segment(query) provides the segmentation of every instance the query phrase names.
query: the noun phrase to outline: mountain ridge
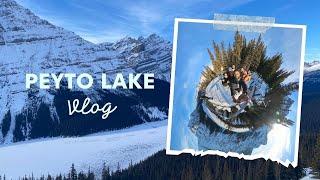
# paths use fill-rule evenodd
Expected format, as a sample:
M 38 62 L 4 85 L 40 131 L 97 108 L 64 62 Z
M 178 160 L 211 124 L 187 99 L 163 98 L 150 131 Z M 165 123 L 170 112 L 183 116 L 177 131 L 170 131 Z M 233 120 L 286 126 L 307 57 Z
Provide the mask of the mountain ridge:
M 0 111 L 0 144 L 8 143 L 41 137 L 64 135 L 68 136 L 88 134 L 108 129 L 116 129 L 130 126 L 148 121 L 164 119 L 163 113 L 167 114 L 168 100 L 159 97 L 169 97 L 169 77 L 171 65 L 171 43 L 154 34 L 146 38 L 142 37 L 136 38 L 126 37 L 114 43 L 95 44 L 85 40 L 74 33 L 52 24 L 40 18 L 27 9 L 12 0 L 2 0 L 0 4 Z M 29 90 L 25 90 L 25 73 L 43 73 L 89 73 L 100 83 L 101 73 L 106 73 L 108 77 L 117 73 L 122 73 L 125 77 L 130 73 L 155 73 L 155 90 L 151 91 L 144 90 L 138 91 L 134 90 L 128 91 L 121 90 L 109 91 L 103 91 L 98 84 L 90 90 L 74 89 L 70 91 L 62 88 L 58 90 L 54 89 L 44 90 L 36 86 Z M 118 112 L 112 116 L 110 121 L 103 121 L 96 116 L 80 116 L 70 117 L 66 115 L 66 100 L 71 97 L 82 100 L 86 97 L 91 98 L 93 102 L 103 104 L 107 101 L 113 100 L 120 108 Z M 159 117 L 154 117 L 153 112 L 158 112 Z M 75 117 L 78 121 L 72 121 Z
M 304 73 L 307 73 L 320 70 L 320 61 L 316 60 L 312 62 L 305 62 L 304 65 Z

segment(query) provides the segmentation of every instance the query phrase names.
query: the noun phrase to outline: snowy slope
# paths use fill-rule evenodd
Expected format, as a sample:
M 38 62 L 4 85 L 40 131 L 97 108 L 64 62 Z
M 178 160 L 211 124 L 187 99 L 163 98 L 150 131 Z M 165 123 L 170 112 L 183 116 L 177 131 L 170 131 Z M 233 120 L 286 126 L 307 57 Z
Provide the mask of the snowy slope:
M 318 64 L 308 67 L 305 68 L 305 72 L 310 72 L 320 70 L 320 64 Z
M 219 150 L 225 152 L 236 152 L 240 154 L 242 153 L 246 155 L 250 155 L 253 149 L 258 147 L 262 144 L 266 144 L 267 140 L 267 135 L 269 128 L 265 126 L 259 128 L 253 131 L 242 133 L 225 133 L 225 130 L 222 128 L 217 129 L 216 131 L 212 132 L 210 130 L 204 123 L 200 122 L 199 113 L 195 110 L 190 116 L 190 120 L 188 125 L 191 129 L 193 134 L 197 137 L 198 142 L 197 143 L 197 147 L 193 147 L 199 151 L 204 150 L 204 151 L 209 150 Z
M 307 61 L 304 65 L 304 70 L 305 72 L 309 72 L 313 71 L 320 70 L 320 62 L 319 61 L 315 61 L 308 63 Z
M 304 91 L 309 91 L 309 89 L 313 89 L 317 90 L 318 88 L 320 73 L 320 62 L 318 61 L 314 61 L 309 63 L 306 62 L 304 66 Z
M 127 168 L 130 162 L 136 163 L 157 152 L 165 148 L 166 127 L 167 121 L 159 121 L 136 126 L 130 128 L 117 131 L 93 134 L 89 136 L 73 138 L 59 138 L 34 140 L 27 142 L 16 143 L 11 145 L 2 145 L 0 149 L 0 175 L 5 174 L 8 179 L 12 178 L 16 179 L 20 176 L 29 175 L 33 174 L 36 177 L 49 173 L 53 175 L 61 173 L 67 173 L 73 162 L 77 170 L 82 170 L 87 172 L 89 168 L 97 173 L 101 173 L 101 169 L 104 162 L 114 171 L 119 163 L 122 168 Z
M 146 38 L 142 37 L 137 39 L 126 37 L 114 43 L 110 43 L 94 44 L 83 39 L 74 33 L 63 28 L 54 25 L 45 20 L 39 18 L 29 10 L 19 5 L 13 0 L 0 0 L 0 130 L 0 144 L 6 144 L 34 137 L 46 137 L 44 133 L 38 136 L 34 129 L 35 126 L 43 129 L 36 119 L 39 114 L 39 108 L 49 108 L 49 113 L 50 117 L 45 118 L 47 124 L 51 123 L 55 125 L 68 117 L 64 116 L 65 112 L 59 114 L 58 109 L 62 104 L 55 104 L 55 98 L 58 93 L 56 89 L 44 90 L 35 85 L 31 90 L 25 90 L 25 73 L 34 73 L 88 73 L 92 75 L 97 82 L 100 82 L 101 73 L 106 73 L 110 79 L 114 78 L 115 73 L 121 73 L 125 76 L 129 73 L 154 73 L 156 78 L 163 80 L 168 82 L 171 62 L 171 43 L 154 34 Z M 95 87 L 89 90 L 73 89 L 95 101 L 104 100 L 101 96 L 101 85 L 97 84 Z M 121 92 L 114 92 L 113 96 L 133 97 L 136 94 L 132 94 Z M 149 108 L 144 103 L 138 111 L 142 111 Z M 127 112 L 134 112 L 127 108 Z M 139 104 L 138 101 L 131 106 Z
M 221 78 L 220 77 L 216 77 L 218 78 L 213 79 L 206 88 L 206 96 L 213 98 L 209 100 L 212 103 L 218 108 L 221 109 L 223 109 L 223 107 L 227 107 L 230 109 L 231 106 L 235 106 L 235 103 L 234 103 L 231 95 L 230 88 L 224 87 L 221 82 Z

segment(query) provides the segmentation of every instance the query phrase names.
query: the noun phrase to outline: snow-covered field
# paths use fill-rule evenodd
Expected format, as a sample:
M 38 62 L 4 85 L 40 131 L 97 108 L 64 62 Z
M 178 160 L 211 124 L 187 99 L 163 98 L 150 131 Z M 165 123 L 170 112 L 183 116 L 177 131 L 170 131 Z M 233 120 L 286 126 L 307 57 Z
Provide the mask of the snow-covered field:
M 319 176 L 317 178 L 317 172 L 314 172 L 312 168 L 308 167 L 310 168 L 304 168 L 306 174 L 305 177 L 301 178 L 301 180 L 307 180 L 320 179 L 318 178 Z
M 87 172 L 89 168 L 97 173 L 101 173 L 101 169 L 104 162 L 113 170 L 117 169 L 118 162 L 121 168 L 127 168 L 131 161 L 136 163 L 165 148 L 167 121 L 160 121 L 139 125 L 126 129 L 115 131 L 100 133 L 82 137 L 66 138 L 61 137 L 59 138 L 41 139 L 0 146 L 0 175 L 5 174 L 8 179 L 12 178 L 16 179 L 21 176 L 34 174 L 35 178 L 48 173 L 53 174 L 68 173 L 73 162 L 77 170 L 82 170 Z

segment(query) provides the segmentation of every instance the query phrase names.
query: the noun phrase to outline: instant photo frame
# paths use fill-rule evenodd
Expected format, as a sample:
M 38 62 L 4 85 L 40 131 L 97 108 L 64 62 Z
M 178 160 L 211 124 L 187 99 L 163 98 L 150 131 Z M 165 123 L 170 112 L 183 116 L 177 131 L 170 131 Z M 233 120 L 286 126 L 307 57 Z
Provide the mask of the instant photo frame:
M 300 125 L 301 107 L 302 96 L 304 59 L 305 53 L 306 31 L 306 25 L 279 24 L 273 23 L 248 22 L 234 21 L 208 20 L 196 19 L 192 19 L 176 18 L 174 25 L 174 33 L 173 46 L 172 57 L 171 80 L 170 91 L 169 112 L 168 121 L 167 140 L 166 153 L 169 155 L 178 155 L 182 153 L 190 153 L 194 155 L 217 155 L 225 157 L 232 157 L 243 158 L 247 160 L 251 160 L 261 158 L 268 159 L 279 162 L 284 165 L 288 167 L 290 163 L 294 167 L 296 167 L 298 162 L 298 156 L 299 134 Z M 225 152 L 213 149 L 203 150 L 198 150 L 190 148 L 187 148 L 179 150 L 172 149 L 171 145 L 172 135 L 173 111 L 175 91 L 175 80 L 176 72 L 177 52 L 179 31 L 178 31 L 180 23 L 202 23 L 216 25 L 227 25 L 239 26 L 262 27 L 279 28 L 300 29 L 302 33 L 301 41 L 301 45 L 299 75 L 299 82 L 298 80 L 299 87 L 298 92 L 296 121 L 294 153 L 294 161 L 284 160 L 267 156 L 258 155 L 250 155 L 240 154 L 236 152 Z

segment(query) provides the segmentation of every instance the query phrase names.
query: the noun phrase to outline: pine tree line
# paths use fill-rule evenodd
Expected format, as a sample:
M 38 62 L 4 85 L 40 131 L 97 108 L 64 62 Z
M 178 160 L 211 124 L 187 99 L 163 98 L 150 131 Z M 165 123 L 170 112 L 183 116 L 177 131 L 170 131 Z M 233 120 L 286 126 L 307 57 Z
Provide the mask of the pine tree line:
M 185 179 L 189 180 L 204 179 L 244 179 L 248 180 L 253 179 L 298 179 L 303 176 L 303 171 L 300 166 L 296 168 L 291 167 L 287 168 L 275 162 L 268 160 L 260 159 L 251 161 L 235 158 L 227 158 L 216 156 L 207 156 L 201 157 L 197 156 L 195 157 L 189 154 L 184 154 L 177 156 L 166 156 L 164 150 L 150 157 L 146 160 L 129 169 L 124 170 L 119 174 L 112 177 L 118 179 Z
M 304 134 L 300 135 L 299 152 L 299 159 L 301 159 L 302 160 L 298 163 L 302 166 L 308 168 L 306 167 L 311 167 L 314 171 L 318 172 L 318 176 L 319 175 L 320 169 L 320 133 L 306 133 L 308 134 L 302 133 Z
M 34 175 L 33 174 L 29 176 L 20 177 L 19 179 L 26 180 L 38 180 L 36 179 L 43 180 L 90 180 L 99 179 L 106 180 L 117 179 L 116 177 L 120 176 L 123 170 L 122 171 L 119 162 L 115 171 L 111 171 L 109 166 L 108 168 L 105 162 L 102 167 L 101 174 L 102 175 L 98 175 L 93 172 L 90 168 L 87 172 L 83 172 L 83 171 L 78 172 L 73 163 L 71 166 L 68 174 L 62 175 L 64 174 L 60 174 L 56 176 L 54 176 L 49 174 L 47 175 L 43 175 L 40 177 L 34 177 Z M 134 165 L 133 165 L 132 161 L 131 161 L 128 168 L 126 169 L 128 170 L 132 169 Z M 2 176 L 4 177 L 0 176 L 0 180 L 6 180 L 6 176 L 4 175 Z

